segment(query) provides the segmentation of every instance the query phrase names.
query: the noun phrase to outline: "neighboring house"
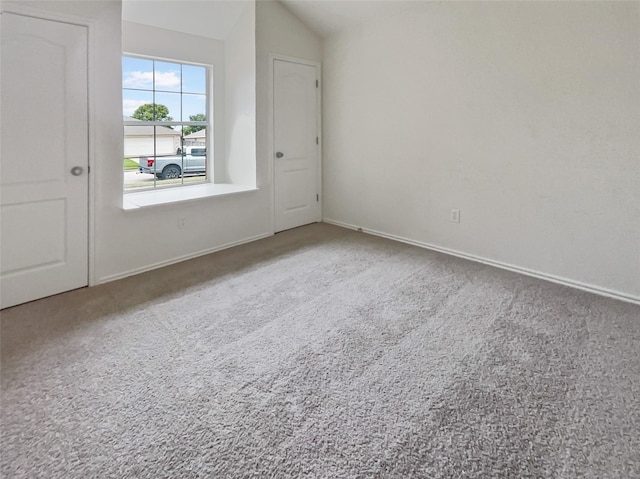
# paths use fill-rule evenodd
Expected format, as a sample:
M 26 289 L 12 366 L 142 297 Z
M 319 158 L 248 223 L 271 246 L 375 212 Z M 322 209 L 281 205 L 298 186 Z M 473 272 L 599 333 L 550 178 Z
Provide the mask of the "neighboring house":
M 153 135 L 154 131 L 154 126 L 130 126 L 124 126 L 124 156 L 135 159 L 135 157 L 150 155 L 168 155 L 175 154 L 180 145 L 181 137 L 181 133 L 168 127 L 157 127 L 156 134 L 157 142 L 154 149 Z M 134 118 L 123 116 L 124 121 L 139 121 Z
M 188 135 L 184 135 L 184 146 L 193 146 L 206 145 L 206 129 L 203 129 Z

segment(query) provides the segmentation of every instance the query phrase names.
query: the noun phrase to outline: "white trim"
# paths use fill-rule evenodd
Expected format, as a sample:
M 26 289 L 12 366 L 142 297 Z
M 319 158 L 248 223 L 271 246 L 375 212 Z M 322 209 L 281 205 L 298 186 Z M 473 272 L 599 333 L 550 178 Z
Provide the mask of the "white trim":
M 269 232 L 232 242 L 219 246 L 180 256 L 172 259 L 159 262 L 113 275 L 107 276 L 98 280 L 96 285 L 102 284 L 132 276 L 167 266 L 210 254 L 227 249 L 273 236 L 273 233 Z
M 268 158 L 268 174 L 270 189 L 270 198 L 269 217 L 270 231 L 275 234 L 275 168 L 274 157 L 275 153 L 274 128 L 274 113 L 275 109 L 274 100 L 274 61 L 278 55 L 273 54 L 269 54 L 268 77 Z
M 317 191 L 320 196 L 320 201 L 318 205 L 318 209 L 317 222 L 322 221 L 322 206 L 323 202 L 322 187 L 322 103 L 322 84 L 321 80 L 322 76 L 321 63 L 315 61 L 279 54 L 269 53 L 269 78 L 268 101 L 269 106 L 268 123 L 268 170 L 271 187 L 270 218 L 271 231 L 275 233 L 275 171 L 274 158 L 275 154 L 274 137 L 274 116 L 275 112 L 274 97 L 274 61 L 277 60 L 316 67 L 316 79 L 319 83 L 316 94 L 316 120 L 317 136 L 319 140 L 317 151 Z
M 95 85 L 94 58 L 97 58 L 96 52 L 98 45 L 95 36 L 95 29 L 93 25 L 94 21 L 87 20 L 88 48 L 87 69 L 88 117 L 88 180 L 89 184 L 88 207 L 88 285 L 89 287 L 95 284 L 97 267 L 96 265 L 97 261 L 97 187 L 96 176 L 98 169 L 96 160 L 97 131 L 98 122 L 95 113 L 95 105 L 96 97 L 94 93 Z
M 135 53 L 131 52 L 126 52 L 122 51 L 122 56 L 125 56 L 137 58 L 144 60 L 157 60 L 163 62 L 184 64 L 189 65 L 203 67 L 207 68 L 213 66 L 206 63 L 178 60 L 174 58 L 159 56 Z M 129 22 L 132 23 L 137 23 L 135 22 Z
M 317 77 L 316 79 L 318 83 L 316 99 L 317 109 L 317 135 L 318 139 L 317 148 L 318 160 L 317 183 L 317 192 L 319 196 L 319 200 L 317 221 L 321 223 L 322 219 L 323 204 L 324 198 L 322 188 L 322 157 L 323 159 L 322 150 L 323 141 L 322 118 L 322 68 L 320 62 L 317 65 Z
M 159 126 L 163 127 L 176 126 L 202 126 L 209 127 L 210 125 L 205 121 L 151 121 L 135 120 L 133 121 L 123 121 L 123 126 Z M 177 135 L 180 133 L 176 130 L 175 133 Z
M 393 240 L 465 259 L 544 280 L 584 291 L 634 304 L 640 305 L 640 297 L 605 288 L 534 270 L 494 260 L 423 242 L 414 240 L 399 236 L 365 228 L 360 227 L 339 221 L 323 218 L 322 222 L 342 227 Z
M 142 191 L 130 190 L 123 195 L 123 204 L 122 209 L 127 211 L 161 205 L 163 206 L 174 203 L 231 195 L 254 191 L 258 191 L 257 187 L 231 184 L 209 183 L 208 182 L 195 185 L 183 185 L 176 187 L 146 189 Z

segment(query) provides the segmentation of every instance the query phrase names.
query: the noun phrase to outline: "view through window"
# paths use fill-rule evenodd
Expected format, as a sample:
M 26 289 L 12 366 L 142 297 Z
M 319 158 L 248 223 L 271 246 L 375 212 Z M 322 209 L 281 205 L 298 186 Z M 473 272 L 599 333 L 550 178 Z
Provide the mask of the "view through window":
M 207 135 L 210 129 L 208 123 L 208 67 L 141 57 L 123 56 L 122 67 L 124 146 L 124 189 L 128 190 L 192 184 L 206 181 L 208 173 Z

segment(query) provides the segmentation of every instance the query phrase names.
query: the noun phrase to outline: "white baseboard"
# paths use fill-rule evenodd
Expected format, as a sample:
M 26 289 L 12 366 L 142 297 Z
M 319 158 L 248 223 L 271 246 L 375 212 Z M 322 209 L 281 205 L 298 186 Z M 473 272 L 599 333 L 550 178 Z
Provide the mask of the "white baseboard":
M 107 276 L 98 280 L 94 285 L 102 284 L 149 271 L 191 259 L 220 251 L 237 246 L 273 236 L 273 233 L 264 233 L 255 236 L 232 242 L 219 246 L 203 250 L 193 253 L 181 256 L 142 267 L 133 269 L 113 275 Z
M 640 297 L 569 279 L 518 266 L 489 259 L 447 248 L 390 234 L 383 232 L 359 227 L 354 225 L 331 219 L 323 218 L 323 222 L 350 229 L 416 246 L 427 249 L 440 252 L 503 269 L 563 285 L 600 295 L 640 305 Z

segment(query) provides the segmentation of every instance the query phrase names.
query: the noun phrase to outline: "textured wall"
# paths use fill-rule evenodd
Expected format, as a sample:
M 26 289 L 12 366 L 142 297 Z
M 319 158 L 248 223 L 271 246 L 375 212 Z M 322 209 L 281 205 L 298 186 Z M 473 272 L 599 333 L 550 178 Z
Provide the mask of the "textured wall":
M 636 298 L 640 297 L 640 3 L 520 2 L 434 3 L 426 2 L 392 16 L 367 21 L 355 29 L 328 37 L 324 44 L 324 122 L 324 218 L 428 244 Z M 461 209 L 461 223 L 448 221 L 451 208 Z
M 254 2 L 249 2 L 225 42 L 226 78 L 225 84 L 226 104 L 226 156 L 228 180 L 232 183 L 256 186 L 256 68 L 255 31 L 256 27 L 255 18 L 256 13 Z

